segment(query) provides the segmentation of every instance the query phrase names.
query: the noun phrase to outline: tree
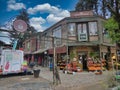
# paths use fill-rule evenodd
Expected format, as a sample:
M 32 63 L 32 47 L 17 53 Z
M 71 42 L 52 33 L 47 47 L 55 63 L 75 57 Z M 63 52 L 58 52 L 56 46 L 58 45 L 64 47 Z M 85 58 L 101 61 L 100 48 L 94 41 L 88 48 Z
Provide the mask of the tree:
M 23 8 L 20 12 L 20 15 L 17 16 L 16 19 L 21 19 L 25 21 L 28 25 L 29 27 L 29 17 L 27 11 L 24 9 Z
M 113 42 L 119 42 L 120 40 L 119 35 L 120 37 L 120 31 L 118 34 L 119 29 L 118 31 L 119 27 L 118 23 L 115 21 L 114 17 L 112 17 L 108 19 L 105 24 L 105 28 L 106 28 L 109 35 L 112 39 Z
M 108 8 L 111 13 L 111 15 L 112 17 L 108 19 L 105 25 L 105 27 L 108 31 L 109 34 L 112 39 L 112 41 L 116 42 L 117 46 L 120 47 L 120 37 L 119 39 L 120 35 L 120 11 L 119 13 L 120 9 L 120 0 L 107 0 L 112 2 L 111 3 L 109 2 L 105 2 L 108 4 L 106 4 Z
M 106 2 L 107 3 L 107 6 L 113 17 L 118 24 L 118 26 L 120 31 L 120 12 L 119 11 L 120 11 L 120 0 L 111 0 L 111 3 L 110 2 Z M 111 4 L 112 3 L 112 4 Z
M 27 40 L 25 39 L 31 37 L 31 35 L 37 32 L 34 28 L 35 27 L 30 26 L 28 13 L 27 12 L 25 9 L 23 9 L 19 12 L 21 13 L 16 17 L 16 20 L 21 19 L 19 20 L 24 20 L 26 22 L 27 26 L 27 30 L 25 32 L 21 33 L 15 30 L 13 26 L 13 29 L 15 32 L 11 34 L 11 38 L 12 37 L 16 39 L 17 38 L 18 40 L 19 46 L 17 47 L 22 47 L 24 40 Z M 16 37 L 16 36 L 17 36 L 17 37 Z
M 94 10 L 92 9 L 97 8 L 96 5 L 97 0 L 79 0 L 79 1 L 76 5 L 75 10 L 78 11 L 90 10 Z
M 109 14 L 107 13 L 111 14 L 112 13 L 108 11 L 107 5 L 108 1 L 109 3 L 113 8 L 114 6 L 113 1 L 115 0 L 79 0 L 79 1 L 76 5 L 75 10 L 78 11 L 91 10 L 93 10 L 96 15 L 99 15 L 105 18 L 107 18 L 105 17 Z

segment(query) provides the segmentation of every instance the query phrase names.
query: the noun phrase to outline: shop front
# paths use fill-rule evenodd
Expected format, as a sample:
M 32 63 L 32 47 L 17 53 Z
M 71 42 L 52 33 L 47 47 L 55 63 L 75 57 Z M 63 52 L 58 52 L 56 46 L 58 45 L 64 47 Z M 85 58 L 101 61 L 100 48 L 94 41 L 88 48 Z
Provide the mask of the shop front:
M 73 54 L 74 52 L 74 57 L 76 57 L 78 62 L 82 65 L 79 65 L 83 67 L 79 67 L 83 70 L 87 70 L 91 71 L 100 70 L 103 66 L 104 68 L 106 64 L 104 59 L 103 56 L 104 55 L 108 52 L 107 49 L 104 49 L 108 47 L 107 46 L 102 48 L 102 46 L 100 51 L 100 46 L 96 45 L 93 46 L 79 46 L 71 47 L 70 50 L 70 56 L 72 52 Z M 103 54 L 102 54 L 102 58 L 100 58 L 101 54 L 100 56 L 101 53 L 105 53 Z
M 48 54 L 52 56 L 55 54 L 56 58 L 55 56 L 56 59 L 57 65 L 60 69 L 64 69 L 66 65 L 67 61 L 67 57 L 66 59 L 67 53 L 67 47 L 65 46 L 61 46 L 63 47 L 56 47 L 55 49 L 55 53 L 53 49 L 53 48 L 48 50 Z
M 83 70 L 87 70 L 88 69 L 87 64 L 87 60 L 89 56 L 89 54 L 92 50 L 93 52 L 93 47 L 91 46 L 79 46 L 75 47 L 71 47 L 70 50 L 70 54 L 71 62 L 73 58 L 71 57 L 74 52 L 74 58 L 75 56 L 77 60 L 81 67 L 79 67 Z

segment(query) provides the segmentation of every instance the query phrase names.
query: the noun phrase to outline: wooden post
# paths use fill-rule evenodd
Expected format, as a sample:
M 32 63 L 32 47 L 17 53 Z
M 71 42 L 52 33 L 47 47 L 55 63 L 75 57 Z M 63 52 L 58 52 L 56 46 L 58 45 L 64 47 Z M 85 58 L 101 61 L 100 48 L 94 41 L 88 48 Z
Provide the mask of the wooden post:
M 54 37 L 52 37 L 53 45 L 53 83 L 54 85 L 56 81 L 55 76 L 55 44 Z
M 61 84 L 61 82 L 58 69 L 57 67 L 56 56 L 56 51 L 55 44 L 56 42 L 55 37 L 52 37 L 53 41 L 53 44 L 54 54 L 53 67 L 53 84 L 56 85 Z

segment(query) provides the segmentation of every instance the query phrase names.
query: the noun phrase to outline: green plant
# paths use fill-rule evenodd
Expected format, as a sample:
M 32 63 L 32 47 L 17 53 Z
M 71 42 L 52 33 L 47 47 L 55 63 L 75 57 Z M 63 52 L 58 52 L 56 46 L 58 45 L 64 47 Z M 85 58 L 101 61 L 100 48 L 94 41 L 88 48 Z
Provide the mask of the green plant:
M 89 55 L 94 58 L 97 58 L 98 56 L 98 52 L 90 52 L 90 54 Z
M 97 52 L 90 52 L 89 56 L 94 60 L 92 61 L 96 61 L 94 62 L 99 61 L 99 53 Z
M 71 52 L 70 55 L 70 60 L 73 60 L 74 56 L 75 58 L 75 53 L 73 52 Z

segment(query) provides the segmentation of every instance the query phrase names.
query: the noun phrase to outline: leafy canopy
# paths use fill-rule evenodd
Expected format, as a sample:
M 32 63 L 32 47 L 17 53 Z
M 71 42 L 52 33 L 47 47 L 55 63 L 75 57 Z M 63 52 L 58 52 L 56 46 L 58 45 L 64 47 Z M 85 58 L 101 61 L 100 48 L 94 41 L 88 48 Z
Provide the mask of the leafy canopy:
M 112 17 L 108 19 L 105 23 L 105 28 L 106 28 L 109 35 L 112 39 L 112 41 L 116 42 L 120 42 L 120 34 L 118 22 L 115 22 L 117 21 L 113 18 L 115 17 Z

